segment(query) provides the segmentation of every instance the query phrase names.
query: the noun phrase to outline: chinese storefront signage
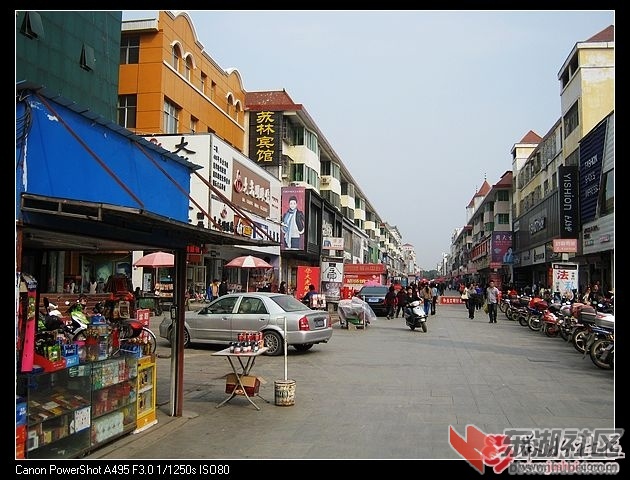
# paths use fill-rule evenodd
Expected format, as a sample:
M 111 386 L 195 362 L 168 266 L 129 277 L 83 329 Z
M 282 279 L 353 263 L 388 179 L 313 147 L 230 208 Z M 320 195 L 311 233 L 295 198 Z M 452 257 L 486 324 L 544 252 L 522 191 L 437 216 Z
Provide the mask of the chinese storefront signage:
M 255 162 L 259 164 L 270 165 L 279 165 L 282 148 L 282 142 L 280 137 L 282 121 L 282 112 L 266 111 L 261 111 L 257 112 L 250 112 L 250 138 L 249 157 Z

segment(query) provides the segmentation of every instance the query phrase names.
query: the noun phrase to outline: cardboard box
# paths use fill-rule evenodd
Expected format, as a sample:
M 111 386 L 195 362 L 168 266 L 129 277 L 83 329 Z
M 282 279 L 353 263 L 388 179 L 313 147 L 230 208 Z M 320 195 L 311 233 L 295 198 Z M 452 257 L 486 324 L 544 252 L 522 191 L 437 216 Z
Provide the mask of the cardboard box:
M 256 395 L 259 391 L 260 384 L 260 380 L 255 376 L 245 375 L 241 375 L 241 381 L 245 389 L 248 396 Z M 237 387 L 236 394 L 243 395 L 243 393 L 239 386 L 237 382 L 236 375 L 232 373 L 226 376 L 226 386 L 225 393 L 231 394 Z

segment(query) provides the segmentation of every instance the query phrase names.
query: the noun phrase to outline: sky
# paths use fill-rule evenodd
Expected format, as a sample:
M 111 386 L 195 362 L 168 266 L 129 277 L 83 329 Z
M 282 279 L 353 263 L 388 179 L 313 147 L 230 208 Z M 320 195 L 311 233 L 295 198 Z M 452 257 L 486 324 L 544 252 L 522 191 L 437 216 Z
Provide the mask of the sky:
M 434 270 L 444 254 L 449 252 L 454 232 L 466 224 L 466 207 L 486 179 L 492 187 L 512 165 L 511 148 L 531 130 L 543 138 L 561 115 L 559 71 L 576 44 L 615 24 L 615 10 L 465 11 L 386 10 L 358 11 L 233 11 L 187 10 L 205 52 L 223 69 L 237 68 L 246 91 L 286 90 L 295 103 L 302 104 L 381 219 L 399 230 L 404 244 L 413 244 L 420 268 Z M 157 11 L 123 11 L 123 20 L 157 17 Z

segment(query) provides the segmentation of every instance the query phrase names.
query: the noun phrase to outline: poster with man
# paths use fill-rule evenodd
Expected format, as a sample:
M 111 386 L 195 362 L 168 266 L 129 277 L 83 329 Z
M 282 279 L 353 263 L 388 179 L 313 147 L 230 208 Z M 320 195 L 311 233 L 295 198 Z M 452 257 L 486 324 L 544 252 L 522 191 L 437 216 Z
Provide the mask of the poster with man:
M 282 233 L 281 244 L 281 250 L 303 250 L 305 246 L 304 234 L 306 227 L 305 202 L 305 187 L 283 187 L 281 196 L 282 210 L 282 216 L 281 229 Z

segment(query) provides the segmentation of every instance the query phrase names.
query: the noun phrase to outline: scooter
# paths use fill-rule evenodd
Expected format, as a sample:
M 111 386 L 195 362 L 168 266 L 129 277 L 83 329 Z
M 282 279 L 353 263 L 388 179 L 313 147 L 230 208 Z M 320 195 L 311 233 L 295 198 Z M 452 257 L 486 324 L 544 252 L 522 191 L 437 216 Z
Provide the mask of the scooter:
M 77 340 L 87 340 L 86 332 L 90 321 L 87 316 L 83 311 L 84 305 L 79 299 L 75 303 L 71 304 L 67 300 L 66 305 L 70 305 L 67 311 L 70 316 L 70 320 L 66 322 L 66 330 L 71 341 L 73 342 Z
M 62 330 L 70 343 L 76 340 L 85 340 L 86 336 L 86 332 L 89 321 L 83 312 L 81 304 L 77 302 L 67 311 L 71 318 L 64 317 L 59 310 L 57 305 L 50 302 L 48 298 L 44 296 L 43 301 L 46 312 L 44 319 L 44 327 L 46 331 Z
M 423 332 L 427 332 L 427 316 L 424 310 L 424 302 L 421 300 L 414 300 L 407 305 L 403 309 L 405 320 L 406 325 L 413 331 L 417 328 L 421 328 Z

